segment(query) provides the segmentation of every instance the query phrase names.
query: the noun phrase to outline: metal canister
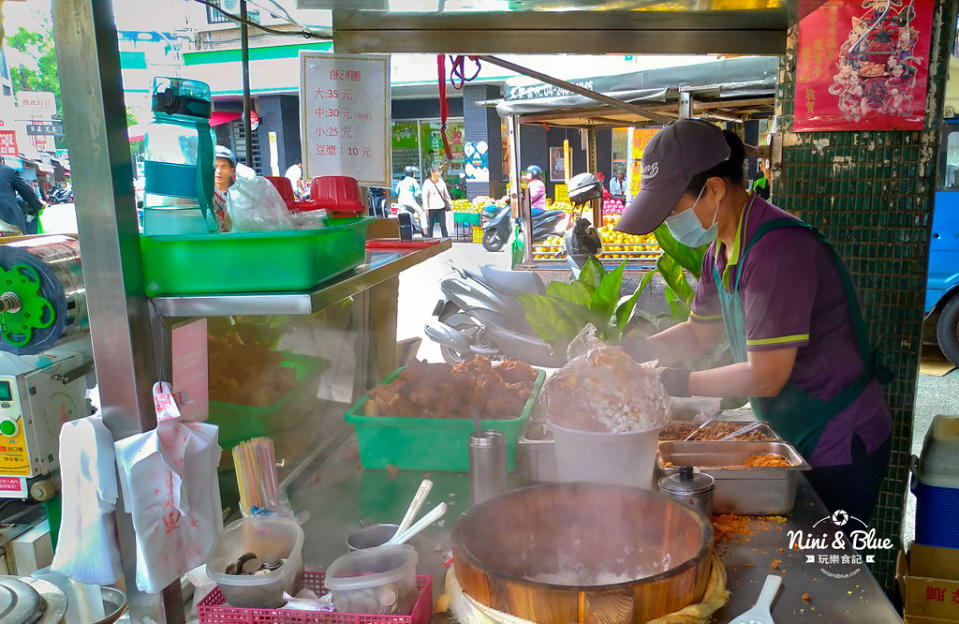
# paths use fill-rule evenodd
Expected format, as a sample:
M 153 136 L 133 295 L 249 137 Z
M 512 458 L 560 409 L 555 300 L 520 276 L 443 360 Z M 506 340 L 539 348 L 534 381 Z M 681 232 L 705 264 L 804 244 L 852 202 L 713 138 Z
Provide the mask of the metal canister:
M 507 466 L 507 443 L 505 435 L 501 432 L 496 430 L 487 430 L 471 433 L 469 443 L 469 466 L 471 502 L 474 506 L 500 494 L 506 490 Z
M 707 474 L 694 470 L 692 466 L 682 466 L 677 473 L 662 478 L 659 482 L 659 489 L 669 497 L 693 507 L 702 513 L 708 518 L 711 514 L 714 485 L 714 478 Z

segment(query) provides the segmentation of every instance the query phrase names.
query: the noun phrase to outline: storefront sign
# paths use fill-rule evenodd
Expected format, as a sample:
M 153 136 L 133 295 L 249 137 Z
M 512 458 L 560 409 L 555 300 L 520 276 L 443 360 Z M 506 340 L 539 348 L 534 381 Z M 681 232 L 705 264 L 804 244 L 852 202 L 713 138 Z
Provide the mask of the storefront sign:
M 396 122 L 394 121 L 392 125 L 392 147 L 395 149 L 418 149 L 417 133 L 418 131 L 416 122 Z
M 0 130 L 0 156 L 8 156 L 17 157 L 19 153 L 16 134 L 15 130 Z
M 466 142 L 464 146 L 464 155 L 465 163 L 464 168 L 467 181 L 476 182 L 489 182 L 488 145 L 484 140 L 477 142 Z
M 810 131 L 922 129 L 925 112 L 934 0 L 830 0 L 800 21 L 799 27 L 794 119 L 794 131 Z
M 390 63 L 389 56 L 374 55 L 352 56 L 303 51 L 300 55 L 301 73 L 300 98 L 302 109 L 301 126 L 304 173 L 306 177 L 325 175 L 344 175 L 356 178 L 361 185 L 390 187 L 391 135 L 389 85 Z
M 630 190 L 629 196 L 634 197 L 638 192 L 641 186 L 641 160 L 646 146 L 650 140 L 659 130 L 653 129 L 645 129 L 629 128 L 629 148 L 627 174 L 627 183 Z

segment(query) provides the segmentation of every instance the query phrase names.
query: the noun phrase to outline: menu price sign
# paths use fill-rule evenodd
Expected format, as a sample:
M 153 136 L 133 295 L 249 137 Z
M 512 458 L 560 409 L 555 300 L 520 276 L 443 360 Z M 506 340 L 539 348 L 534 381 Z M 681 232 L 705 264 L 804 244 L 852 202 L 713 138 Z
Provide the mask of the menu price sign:
M 13 130 L 2 130 L 0 133 L 0 156 L 8 156 L 17 157 L 19 153 L 16 136 L 16 132 Z
M 300 51 L 301 74 L 300 95 L 304 176 L 342 175 L 356 178 L 361 185 L 391 187 L 391 117 L 389 108 L 390 60 L 389 55 L 343 55 Z

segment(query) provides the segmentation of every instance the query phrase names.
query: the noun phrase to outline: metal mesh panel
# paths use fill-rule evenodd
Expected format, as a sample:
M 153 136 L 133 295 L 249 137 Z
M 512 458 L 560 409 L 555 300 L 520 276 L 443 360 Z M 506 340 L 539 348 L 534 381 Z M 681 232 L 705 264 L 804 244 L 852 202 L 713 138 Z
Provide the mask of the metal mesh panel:
M 921 346 L 922 319 L 936 161 L 938 150 L 938 121 L 941 116 L 943 86 L 955 31 L 957 0 L 939 2 L 934 20 L 927 119 L 924 131 L 861 131 L 790 134 L 795 87 L 795 31 L 789 38 L 789 48 L 781 60 L 776 110 L 787 138 L 783 154 L 783 174 L 774 185 L 774 203 L 817 226 L 832 241 L 847 264 L 859 290 L 871 340 L 896 378 L 884 388 L 893 418 L 892 450 L 890 464 L 872 521 L 880 537 L 889 537 L 899 543 L 908 475 L 917 369 Z M 888 592 L 893 588 L 896 552 L 884 552 L 871 570 Z

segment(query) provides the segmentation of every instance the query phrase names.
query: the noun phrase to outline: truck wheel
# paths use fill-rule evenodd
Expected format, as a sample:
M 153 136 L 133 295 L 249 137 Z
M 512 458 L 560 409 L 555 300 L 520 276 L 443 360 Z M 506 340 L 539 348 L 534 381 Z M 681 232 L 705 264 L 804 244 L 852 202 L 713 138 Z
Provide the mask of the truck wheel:
M 941 310 L 937 324 L 937 341 L 944 355 L 953 363 L 959 366 L 959 293 L 954 293 Z

